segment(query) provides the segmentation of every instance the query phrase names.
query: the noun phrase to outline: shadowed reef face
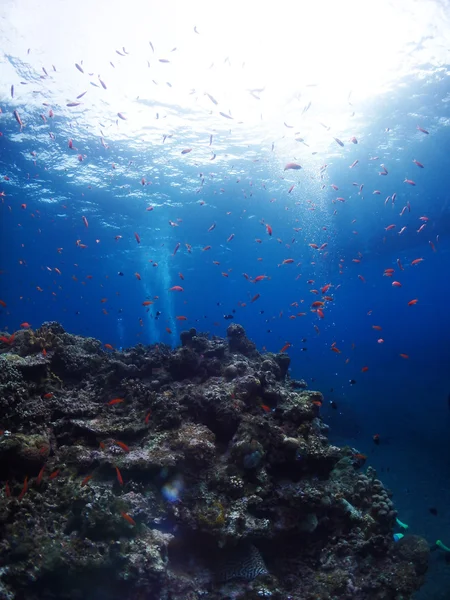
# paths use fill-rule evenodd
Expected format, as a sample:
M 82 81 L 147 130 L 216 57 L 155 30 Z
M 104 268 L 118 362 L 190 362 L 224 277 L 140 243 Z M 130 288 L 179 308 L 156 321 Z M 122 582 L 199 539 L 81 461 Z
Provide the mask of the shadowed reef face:
M 138 346 L 122 351 L 105 352 L 97 340 L 67 334 L 58 323 L 46 323 L 37 330 L 18 331 L 12 343 L 0 343 L 0 412 L 3 431 L 0 440 L 1 511 L 0 560 L 5 567 L 0 575 L 0 589 L 4 598 L 99 598 L 129 598 L 182 599 L 239 597 L 312 598 L 352 597 L 379 600 L 409 598 L 420 585 L 427 567 L 428 545 L 422 538 L 408 535 L 395 544 L 392 536 L 396 513 L 390 494 L 370 466 L 362 473 L 365 458 L 352 448 L 329 445 L 326 426 L 319 416 L 323 395 L 288 377 L 289 357 L 284 354 L 260 354 L 239 324 L 229 325 L 226 340 L 191 330 L 181 333 L 182 345 L 172 350 L 165 346 Z

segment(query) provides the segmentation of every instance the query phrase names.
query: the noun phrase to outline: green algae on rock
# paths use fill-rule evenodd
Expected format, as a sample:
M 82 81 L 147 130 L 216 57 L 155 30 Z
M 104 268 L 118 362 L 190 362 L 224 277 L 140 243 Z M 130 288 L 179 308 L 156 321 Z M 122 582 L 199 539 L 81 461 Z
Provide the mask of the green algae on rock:
M 180 334 L 182 346 L 173 350 L 166 346 L 138 346 L 123 351 L 105 352 L 97 340 L 70 335 L 58 323 L 47 323 L 37 330 L 18 332 L 11 344 L 0 342 L 0 562 L 0 596 L 13 600 L 104 598 L 111 600 L 182 600 L 271 597 L 277 600 L 309 600 L 352 597 L 368 600 L 407 600 L 420 587 L 427 567 L 428 546 L 422 538 L 407 535 L 397 544 L 391 539 L 396 515 L 391 496 L 370 466 L 363 474 L 355 449 L 332 446 L 326 438 L 327 428 L 320 417 L 321 394 L 288 377 L 289 356 L 259 353 L 240 325 L 231 324 L 226 340 L 189 330 Z M 125 401 L 111 406 L 108 401 L 119 396 Z

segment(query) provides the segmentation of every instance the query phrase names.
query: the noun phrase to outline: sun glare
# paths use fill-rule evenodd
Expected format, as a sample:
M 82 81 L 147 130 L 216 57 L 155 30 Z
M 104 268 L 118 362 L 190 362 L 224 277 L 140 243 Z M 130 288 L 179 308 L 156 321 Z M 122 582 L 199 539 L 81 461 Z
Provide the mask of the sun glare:
M 17 99 L 29 107 L 42 105 L 43 100 L 56 103 L 89 132 L 115 137 L 137 135 L 145 139 L 162 132 L 227 130 L 232 125 L 242 138 L 279 138 L 285 122 L 303 137 L 312 134 L 320 144 L 321 129 L 318 121 L 345 131 L 349 127 L 353 104 L 375 98 L 389 89 L 421 62 L 429 60 L 439 63 L 448 51 L 436 41 L 427 56 L 425 49 L 432 38 L 444 37 L 449 25 L 438 4 L 425 1 L 412 3 L 357 0 L 294 0 L 275 4 L 246 0 L 223 3 L 181 0 L 164 3 L 135 0 L 128 3 L 81 0 L 77 4 L 64 0 L 52 11 L 44 11 L 28 2 L 5 3 L 1 10 L 8 27 L 3 36 L 5 57 L 0 65 L 1 80 L 18 84 L 17 77 L 27 77 L 33 80 Z M 36 93 L 43 67 L 50 70 L 54 85 L 45 84 L 45 92 Z M 80 110 L 68 110 L 65 105 L 86 90 Z M 119 129 L 116 122 L 119 111 L 127 118 Z M 75 62 L 83 66 L 84 75 L 75 68 Z M 99 82 L 100 78 L 107 86 L 107 95 Z

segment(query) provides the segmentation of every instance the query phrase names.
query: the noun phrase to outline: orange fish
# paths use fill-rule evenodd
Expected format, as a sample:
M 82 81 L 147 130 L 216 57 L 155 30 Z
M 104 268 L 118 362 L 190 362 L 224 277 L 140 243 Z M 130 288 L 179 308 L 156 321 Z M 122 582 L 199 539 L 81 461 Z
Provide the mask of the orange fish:
M 153 304 L 153 302 L 151 301 L 146 301 L 142 302 L 143 307 L 144 306 L 148 306 Z
M 410 306 L 415 305 L 418 301 L 418 299 L 414 299 L 408 302 L 408 306 Z
M 38 476 L 36 480 L 36 484 L 39 486 L 42 480 L 44 471 L 45 471 L 46 466 L 44 465 L 39 472 Z
M 2 301 L 4 300 L 0 300 L 0 306 L 4 307 L 5 309 L 7 306 L 6 302 Z
M 311 304 L 312 309 L 313 308 L 323 308 L 324 306 L 324 302 L 322 301 L 316 301 Z
M 365 279 L 362 275 L 358 275 L 358 278 L 364 283 L 365 283 Z
M 126 452 L 129 453 L 130 451 L 129 447 L 124 443 L 116 440 L 113 442 Z
M 170 328 L 166 327 L 166 329 L 167 333 L 172 334 L 172 332 Z
M 83 487 L 92 479 L 93 475 L 91 474 L 92 475 L 88 475 L 82 480 L 81 484 L 81 487 Z
M 51 392 L 45 394 L 41 397 L 44 399 L 51 399 L 53 397 L 53 393 L 49 393 Z
M 178 274 L 181 280 L 184 280 L 184 277 L 182 273 L 181 272 L 179 273 Z
M 255 302 L 256 300 L 260 298 L 260 294 L 257 294 L 251 299 L 251 303 Z
M 146 416 L 144 420 L 145 424 L 148 425 L 151 415 L 151 411 L 149 411 Z
M 110 406 L 125 402 L 123 398 L 116 398 L 114 399 L 113 399 L 106 403 Z
M 142 243 L 141 242 L 140 235 L 139 237 L 138 233 L 135 232 L 134 235 L 138 244 Z
M 405 359 L 409 359 L 409 355 L 402 353 L 400 353 L 400 357 L 404 358 Z
M 335 346 L 334 346 L 330 349 L 334 352 L 339 354 L 342 352 Z
M 134 526 L 136 525 L 136 523 L 130 515 L 124 512 L 121 512 L 121 516 L 129 523 Z M 184 154 L 184 151 L 183 152 Z
M 280 351 L 280 353 L 284 353 L 287 349 L 291 347 L 292 344 L 290 343 L 286 343 L 282 348 Z
M 418 259 L 414 259 L 411 263 L 411 265 L 415 265 L 418 264 L 424 260 L 423 258 L 416 258 Z
M 136 273 L 134 274 L 137 279 L 140 280 L 141 280 L 141 277 L 139 273 L 138 272 L 134 272 Z
M 171 291 L 183 292 L 184 291 L 183 287 L 176 285 L 172 287 L 168 290 Z
M 55 479 L 58 475 L 60 471 L 59 469 L 58 469 L 54 471 L 49 475 L 49 479 L 51 480 Z
M 88 227 L 88 221 L 87 219 L 83 214 L 82 218 L 83 222 L 86 227 L 87 229 Z
M 24 322 L 22 323 L 21 323 L 20 327 L 25 328 L 30 328 L 31 326 L 28 322 Z
M 104 346 L 106 349 L 112 350 L 114 349 L 112 345 L 108 343 L 105 343 Z
M 269 235 L 270 236 L 272 236 L 272 227 L 270 225 L 266 224 L 266 228 L 267 232 Z
M 120 471 L 118 467 L 115 467 L 117 475 L 117 478 L 120 485 L 123 486 L 124 484 L 123 479 L 121 475 Z
M 182 321 L 186 321 L 187 319 L 187 317 L 185 316 L 176 316 L 176 319 Z
M 261 404 L 261 408 L 267 413 L 271 412 L 271 408 L 267 405 L 263 404 Z
M 372 328 L 376 330 L 380 330 L 381 332 L 382 328 L 383 327 L 376 325 L 372 325 Z
M 206 246 L 201 250 L 203 251 L 207 251 L 211 249 L 211 246 L 209 245 L 207 246 Z
M 20 502 L 23 498 L 28 489 L 28 476 L 25 476 L 23 487 L 18 497 L 18 499 Z
M 364 366 L 361 370 L 361 372 L 367 372 L 369 368 L 368 366 Z

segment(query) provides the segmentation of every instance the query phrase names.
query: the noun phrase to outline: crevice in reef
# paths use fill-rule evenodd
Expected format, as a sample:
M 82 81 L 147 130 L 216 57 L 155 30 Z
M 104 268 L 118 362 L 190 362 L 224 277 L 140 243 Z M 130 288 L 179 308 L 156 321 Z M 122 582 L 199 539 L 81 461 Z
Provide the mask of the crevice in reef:
M 359 600 L 408 600 L 419 587 L 427 570 L 428 544 L 419 536 L 407 536 L 396 543 L 392 536 L 396 513 L 390 494 L 370 466 L 363 472 L 365 457 L 352 448 L 331 446 L 320 413 L 323 396 L 289 377 L 289 356 L 259 353 L 240 325 L 231 324 L 225 340 L 190 330 L 181 333 L 181 346 L 173 350 L 165 345 L 105 351 L 98 340 L 67 334 L 58 323 L 47 323 L 38 329 L 17 332 L 11 343 L 0 340 L 0 597 L 8 600 L 176 600 L 224 599 L 325 600 L 344 597 Z

